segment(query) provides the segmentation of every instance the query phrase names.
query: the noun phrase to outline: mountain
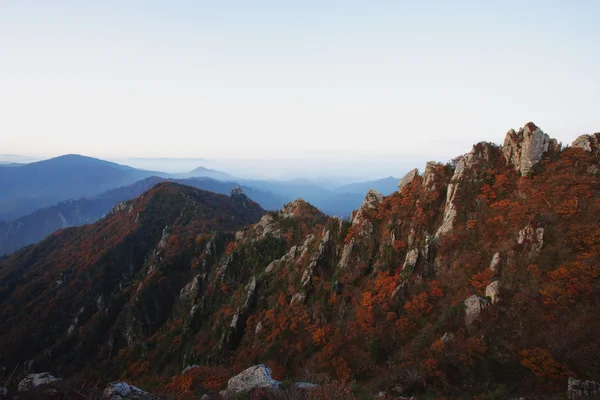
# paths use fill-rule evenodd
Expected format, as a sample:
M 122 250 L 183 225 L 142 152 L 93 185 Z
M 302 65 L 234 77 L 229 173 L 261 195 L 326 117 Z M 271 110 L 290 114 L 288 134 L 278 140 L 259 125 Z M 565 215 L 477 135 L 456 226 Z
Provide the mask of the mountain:
M 249 389 L 271 378 L 265 363 L 286 392 L 296 379 L 316 383 L 308 397 L 320 399 L 399 398 L 511 399 L 592 398 L 600 393 L 599 331 L 600 327 L 600 133 L 581 136 L 569 147 L 563 147 L 530 122 L 518 131 L 509 130 L 502 146 L 484 142 L 474 145 L 471 151 L 449 163 L 428 162 L 421 174 L 414 170 L 401 180 L 400 190 L 386 197 L 371 189 L 349 221 L 327 216 L 302 199 L 286 204 L 279 212 L 262 212 L 237 190 L 228 198 L 165 182 L 116 209 L 96 224 L 62 230 L 39 243 L 0 259 L 0 364 L 21 378 L 26 367 L 69 379 L 77 371 L 100 387 L 115 380 L 130 382 L 164 397 L 195 399 L 227 388 L 229 398 L 286 398 L 266 387 Z M 233 376 L 254 365 L 243 378 Z M 306 393 L 295 393 L 288 398 L 306 398 Z M 243 393 L 230 394 L 244 382 Z
M 206 177 L 217 180 L 226 181 L 232 181 L 238 179 L 230 175 L 223 172 L 202 167 L 198 167 L 191 171 L 186 173 L 173 175 L 174 178 L 183 179 L 187 178 L 202 177 Z
M 131 184 L 141 179 L 158 174 L 154 172 L 140 170 L 110 162 L 78 155 L 67 155 L 15 167 L 0 166 L 0 220 L 12 219 L 26 214 L 38 209 L 61 201 L 99 194 L 107 190 L 125 185 Z
M 0 255 L 8 254 L 24 246 L 38 242 L 51 233 L 64 228 L 92 223 L 103 217 L 118 203 L 135 198 L 156 184 L 167 179 L 156 177 L 150 177 L 130 185 L 111 190 L 96 196 L 64 201 L 55 205 L 37 210 L 32 213 L 10 221 L 0 221 Z M 217 193 L 226 194 L 239 185 L 234 182 L 222 182 L 207 178 L 201 179 L 168 179 L 170 181 Z M 270 193 L 245 186 L 240 187 L 248 197 L 266 209 L 279 209 L 289 200 Z
M 339 187 L 335 189 L 335 192 L 340 193 L 351 193 L 364 195 L 366 193 L 371 189 L 373 189 L 387 196 L 393 193 L 398 190 L 398 179 L 391 176 L 389 177 L 371 181 L 360 182 L 348 184 Z
M 342 217 L 349 217 L 353 210 L 360 205 L 366 191 L 362 193 L 338 193 L 324 188 L 307 179 L 298 179 L 286 181 L 264 180 L 248 180 L 240 179 L 239 182 L 251 187 L 272 192 L 291 199 L 302 198 L 329 215 L 334 215 Z

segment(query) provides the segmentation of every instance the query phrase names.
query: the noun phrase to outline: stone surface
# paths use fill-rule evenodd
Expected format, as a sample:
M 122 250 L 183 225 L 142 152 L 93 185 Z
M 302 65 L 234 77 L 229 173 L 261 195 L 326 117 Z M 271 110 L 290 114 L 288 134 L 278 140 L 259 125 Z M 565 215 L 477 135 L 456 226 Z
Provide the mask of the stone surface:
M 499 272 L 501 261 L 500 253 L 498 252 L 496 252 L 493 256 L 491 261 L 490 263 L 490 267 L 491 271 L 495 274 Z
M 18 387 L 18 392 L 26 392 L 33 389 L 43 385 L 47 385 L 50 386 L 55 383 L 61 381 L 61 378 L 56 378 L 51 375 L 47 372 L 42 373 L 32 374 L 27 375 L 24 379 L 19 382 Z
M 526 245 L 530 245 L 529 256 L 530 258 L 534 258 L 538 255 L 542 248 L 544 243 L 544 228 L 540 227 L 535 229 L 530 225 L 529 225 L 519 231 L 517 240 L 518 244 Z
M 377 208 L 383 199 L 383 195 L 375 190 L 371 188 L 367 193 L 363 202 L 352 220 L 352 225 L 358 225 L 362 223 L 365 218 L 365 214 Z
M 586 380 L 588 381 L 579 380 L 570 377 L 568 380 L 568 384 L 567 395 L 569 400 L 590 399 L 596 399 L 600 398 L 600 383 L 594 381 Z
M 472 147 L 471 151 L 459 159 L 456 165 L 451 181 L 448 185 L 447 190 L 443 221 L 436 233 L 436 237 L 447 234 L 453 229 L 455 220 L 457 215 L 457 196 L 461 181 L 465 179 L 465 175 L 466 171 L 472 168 L 475 164 L 479 164 L 484 170 L 490 162 L 493 148 L 489 143 L 481 143 Z
M 552 147 L 558 148 L 558 144 L 533 123 L 529 121 L 518 133 L 511 129 L 506 135 L 503 147 L 503 155 L 509 165 L 512 165 L 515 170 L 523 175 L 529 174 L 534 167 Z
M 419 254 L 419 253 L 418 249 L 412 249 L 407 253 L 404 264 L 403 265 L 403 269 L 412 268 L 416 266 L 418 260 Z
M 249 368 L 243 371 L 239 374 L 229 379 L 227 389 L 220 393 L 225 396 L 248 392 L 255 388 L 266 388 L 272 390 L 276 390 L 280 389 L 282 385 L 281 382 L 277 381 L 272 378 L 272 372 L 270 368 L 263 364 L 261 364 Z
M 492 304 L 496 304 L 500 299 L 500 284 L 498 280 L 491 282 L 486 288 L 486 289 L 485 293 L 486 297 L 490 297 L 491 300 L 490 300 Z
M 114 400 L 129 399 L 136 400 L 149 399 L 151 398 L 149 393 L 142 390 L 135 386 L 129 384 L 125 382 L 111 382 L 103 392 L 102 398 L 106 400 Z
M 303 293 L 297 293 L 293 295 L 291 301 L 290 300 L 290 305 L 303 305 L 306 299 L 306 295 Z
M 418 169 L 415 168 L 409 172 L 399 181 L 398 186 L 398 191 L 401 192 L 403 188 L 410 184 L 413 180 L 418 174 Z
M 471 331 L 477 323 L 481 322 L 481 312 L 485 305 L 485 300 L 476 295 L 472 295 L 464 301 L 465 307 L 465 324 L 468 330 Z

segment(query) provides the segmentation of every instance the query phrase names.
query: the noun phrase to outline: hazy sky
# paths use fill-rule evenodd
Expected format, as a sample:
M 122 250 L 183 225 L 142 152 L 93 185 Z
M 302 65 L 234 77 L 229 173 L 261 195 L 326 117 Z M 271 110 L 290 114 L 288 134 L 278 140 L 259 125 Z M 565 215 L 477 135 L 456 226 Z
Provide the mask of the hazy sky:
M 501 142 L 506 131 L 532 120 L 552 136 L 568 144 L 579 134 L 600 131 L 600 1 L 278 1 L 120 1 L 1 0 L 0 5 L 0 153 L 51 155 L 74 153 L 107 157 L 137 156 L 190 157 L 300 157 L 308 151 L 353 153 L 371 159 L 384 152 L 387 157 L 423 157 L 443 161 L 468 151 L 472 143 L 483 140 Z

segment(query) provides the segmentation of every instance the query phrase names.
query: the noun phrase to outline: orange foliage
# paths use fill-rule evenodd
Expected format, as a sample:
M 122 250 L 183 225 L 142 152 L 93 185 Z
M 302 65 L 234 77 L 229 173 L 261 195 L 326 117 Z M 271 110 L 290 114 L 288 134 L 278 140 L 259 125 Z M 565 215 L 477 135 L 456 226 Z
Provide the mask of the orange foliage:
M 521 354 L 523 358 L 521 364 L 529 369 L 539 378 L 556 380 L 563 379 L 570 374 L 569 369 L 563 364 L 554 359 L 549 351 L 538 347 L 528 350 L 523 350 Z
M 479 273 L 474 274 L 469 281 L 470 285 L 474 287 L 478 292 L 484 292 L 486 288 L 490 283 L 493 277 L 493 273 L 490 269 L 486 269 Z

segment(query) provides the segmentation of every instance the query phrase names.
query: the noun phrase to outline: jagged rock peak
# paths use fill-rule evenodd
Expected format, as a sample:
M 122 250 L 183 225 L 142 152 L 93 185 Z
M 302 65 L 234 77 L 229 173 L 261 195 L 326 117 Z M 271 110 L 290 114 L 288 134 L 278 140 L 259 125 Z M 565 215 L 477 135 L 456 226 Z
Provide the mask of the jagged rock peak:
M 355 215 L 352 221 L 353 225 L 359 224 L 364 218 L 364 213 L 376 209 L 384 198 L 382 194 L 377 191 L 371 188 L 367 193 L 363 202 L 358 210 Z
M 399 182 L 398 185 L 398 191 L 401 192 L 403 188 L 410 184 L 417 175 L 418 177 L 418 169 L 416 168 L 407 173 Z
M 306 216 L 311 216 L 308 218 L 312 218 L 323 219 L 327 216 L 314 206 L 301 198 L 299 198 L 289 203 L 285 204 L 279 215 L 284 218 L 303 215 Z
M 250 207 L 251 203 L 252 205 L 252 200 L 246 196 L 241 187 L 237 186 L 230 191 L 230 197 L 233 202 L 240 206 L 245 208 Z
M 560 148 L 557 141 L 551 138 L 532 122 L 530 122 L 516 132 L 512 129 L 508 131 L 505 137 L 503 148 L 503 154 L 507 162 L 513 166 L 515 170 L 523 175 L 529 174 L 533 167 L 551 150 Z
M 231 189 L 230 193 L 230 197 L 232 198 L 240 196 L 245 196 L 245 195 L 241 187 L 239 186 L 234 187 L 236 188 Z

